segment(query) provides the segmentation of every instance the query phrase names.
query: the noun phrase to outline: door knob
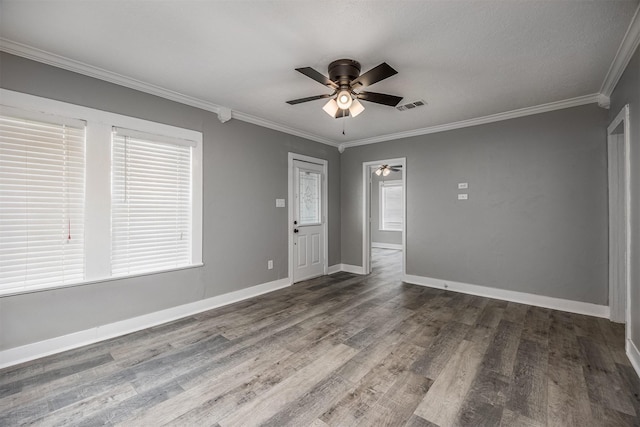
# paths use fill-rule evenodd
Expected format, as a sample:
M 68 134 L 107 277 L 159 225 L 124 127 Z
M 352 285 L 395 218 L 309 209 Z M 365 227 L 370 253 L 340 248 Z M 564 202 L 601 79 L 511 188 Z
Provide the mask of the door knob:
M 294 233 L 298 233 L 299 231 L 297 228 L 293 230 Z

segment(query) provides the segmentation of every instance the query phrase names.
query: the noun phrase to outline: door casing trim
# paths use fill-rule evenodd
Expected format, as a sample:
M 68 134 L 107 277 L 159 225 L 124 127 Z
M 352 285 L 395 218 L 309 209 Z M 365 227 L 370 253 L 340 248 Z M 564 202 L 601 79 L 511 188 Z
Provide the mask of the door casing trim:
M 630 338 L 630 331 L 631 327 L 630 314 L 631 308 L 630 304 L 631 254 L 631 205 L 630 176 L 630 124 L 629 105 L 627 104 L 621 110 L 616 117 L 607 128 L 607 146 L 608 154 L 621 148 L 623 151 L 624 163 L 620 165 L 616 166 L 623 169 L 622 173 L 624 182 L 614 188 L 609 179 L 609 204 L 611 208 L 612 191 L 618 190 L 614 196 L 619 201 L 623 202 L 614 208 L 623 209 L 624 215 L 623 233 L 624 263 L 623 281 L 619 280 L 612 281 L 611 273 L 609 279 L 609 297 L 610 317 L 613 321 L 626 323 L 626 334 L 627 342 Z M 622 148 L 613 144 L 612 135 L 615 130 L 621 123 L 624 128 L 624 139 Z M 618 298 L 611 298 L 621 292 L 625 294 L 624 316 L 621 316 L 621 309 L 618 305 Z M 613 260 L 609 253 L 609 270 L 617 269 L 617 259 Z M 608 158 L 608 170 L 611 166 L 611 162 Z M 612 171 L 608 171 L 609 177 Z M 609 231 L 611 234 L 611 222 Z
M 370 168 L 373 166 L 378 166 L 382 164 L 398 165 L 402 165 L 403 198 L 404 212 L 402 234 L 402 259 L 402 277 L 406 276 L 406 262 L 407 258 L 406 247 L 406 236 L 407 200 L 406 196 L 407 192 L 407 172 L 406 157 L 395 158 L 364 162 L 362 164 L 363 205 L 362 208 L 362 266 L 363 274 L 368 275 L 371 271 L 371 239 L 370 234 L 371 226 L 370 222 L 371 212 L 370 202 L 371 198 L 371 173 Z

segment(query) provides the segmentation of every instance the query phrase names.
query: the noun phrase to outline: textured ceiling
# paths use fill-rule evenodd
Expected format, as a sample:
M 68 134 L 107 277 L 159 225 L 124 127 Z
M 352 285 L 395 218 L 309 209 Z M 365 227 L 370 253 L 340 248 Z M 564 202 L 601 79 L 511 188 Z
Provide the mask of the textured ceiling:
M 350 1 L 52 1 L 0 1 L 0 37 L 237 111 L 339 143 L 404 132 L 598 93 L 639 1 Z M 326 75 L 328 62 L 343 57 L 361 61 L 363 72 L 385 61 L 400 73 L 368 88 L 372 91 L 404 96 L 403 103 L 424 99 L 429 105 L 402 113 L 392 108 L 365 102 L 366 111 L 356 118 L 333 120 L 322 111 L 323 100 L 292 106 L 286 100 L 330 92 L 325 87 L 294 71 L 296 67 L 311 66 Z

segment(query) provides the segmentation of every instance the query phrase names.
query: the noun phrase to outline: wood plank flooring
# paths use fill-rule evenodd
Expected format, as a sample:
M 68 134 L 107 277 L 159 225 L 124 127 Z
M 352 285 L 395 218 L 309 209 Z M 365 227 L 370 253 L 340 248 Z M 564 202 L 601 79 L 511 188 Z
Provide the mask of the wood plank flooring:
M 399 281 L 400 252 L 380 249 L 374 250 L 374 273 L 366 277 L 342 273 L 311 280 L 282 290 L 146 330 L 27 363 L 0 371 L 0 426 L 28 425 L 215 426 L 348 426 L 352 425 L 469 426 L 640 426 L 640 381 L 624 353 L 624 327 L 606 320 L 406 284 Z

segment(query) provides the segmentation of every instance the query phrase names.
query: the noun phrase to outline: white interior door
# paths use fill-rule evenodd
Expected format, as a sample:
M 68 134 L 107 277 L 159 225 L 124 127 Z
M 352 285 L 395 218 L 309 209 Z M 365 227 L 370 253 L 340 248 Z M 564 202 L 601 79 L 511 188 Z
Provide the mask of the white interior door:
M 293 165 L 294 189 L 294 217 L 291 229 L 293 234 L 293 283 L 319 276 L 324 274 L 324 244 L 325 246 L 323 228 L 324 219 L 322 202 L 325 182 L 322 165 L 294 160 Z

